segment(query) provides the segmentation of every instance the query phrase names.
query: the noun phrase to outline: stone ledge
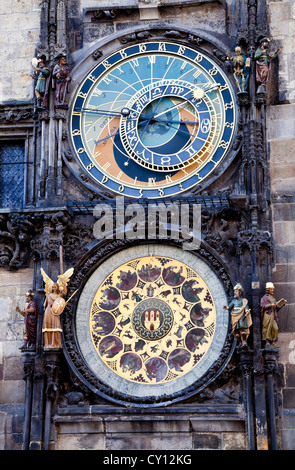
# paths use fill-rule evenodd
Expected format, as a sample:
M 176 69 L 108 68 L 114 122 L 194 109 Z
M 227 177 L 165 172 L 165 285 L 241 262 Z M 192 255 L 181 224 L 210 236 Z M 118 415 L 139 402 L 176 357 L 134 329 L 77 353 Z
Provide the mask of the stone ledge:
M 108 405 L 86 405 L 82 407 L 73 405 L 58 408 L 55 418 L 56 421 L 63 421 L 65 416 L 66 418 L 83 416 L 87 419 L 97 419 L 97 415 L 110 418 L 117 415 L 117 419 L 123 415 L 130 415 L 134 419 L 138 419 L 142 420 L 147 419 L 151 419 L 149 415 L 159 415 L 163 416 L 171 414 L 176 415 L 180 417 L 185 414 L 196 416 L 197 414 L 201 416 L 205 414 L 211 414 L 211 416 L 226 417 L 227 419 L 231 416 L 237 419 L 244 419 L 244 410 L 242 405 L 237 403 L 235 404 L 190 404 L 176 405 L 168 407 L 149 408 L 124 407 Z
M 54 420 L 60 434 L 90 434 L 123 435 L 126 437 L 136 434 L 158 435 L 163 433 L 171 436 L 175 434 L 185 435 L 192 432 L 209 432 L 213 433 L 228 432 L 245 432 L 245 419 L 242 405 L 216 405 L 212 406 L 200 405 L 189 405 L 175 406 L 168 409 L 146 409 L 140 410 L 97 405 L 81 407 L 73 406 L 74 405 L 64 408 L 59 408 Z
M 227 418 L 219 419 L 213 418 L 209 418 L 204 419 L 196 418 L 190 418 L 191 425 L 194 432 L 204 432 L 204 431 L 213 433 L 215 432 L 219 433 L 224 432 L 245 432 L 245 425 L 244 421 L 240 420 L 226 419 Z

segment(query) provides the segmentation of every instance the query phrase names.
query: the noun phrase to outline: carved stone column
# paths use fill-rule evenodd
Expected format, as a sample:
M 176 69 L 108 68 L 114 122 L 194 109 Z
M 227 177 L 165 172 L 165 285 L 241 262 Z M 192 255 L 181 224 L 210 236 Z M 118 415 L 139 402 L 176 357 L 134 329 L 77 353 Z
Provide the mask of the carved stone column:
M 31 421 L 32 410 L 33 390 L 34 363 L 35 361 L 35 352 L 31 351 L 23 350 L 22 353 L 23 362 L 24 370 L 24 379 L 26 383 L 25 390 L 24 426 L 23 427 L 23 450 L 29 450 L 30 439 Z
M 254 394 L 255 408 L 256 440 L 257 450 L 268 450 L 268 429 L 265 381 L 263 367 L 263 359 L 261 353 L 261 320 L 260 307 L 261 287 L 264 286 L 267 279 L 271 272 L 271 266 L 273 245 L 273 241 L 270 232 L 253 228 L 239 233 L 238 242 L 240 250 L 241 264 L 242 270 L 248 270 L 248 280 L 244 283 L 251 294 L 251 307 L 253 323 L 252 329 L 253 339 L 253 365 L 255 372 L 253 381 L 255 393 Z M 249 277 L 252 281 L 250 285 Z
M 50 450 L 51 431 L 52 415 L 54 412 L 56 402 L 58 398 L 59 386 L 60 362 L 62 350 L 56 349 L 46 350 L 44 352 L 46 377 L 47 381 L 45 395 L 46 393 L 45 419 L 44 428 L 44 450 Z
M 254 423 L 253 400 L 253 352 L 247 348 L 241 348 L 238 352 L 240 359 L 242 372 L 244 380 L 245 399 L 247 418 L 247 424 L 248 446 L 248 450 L 255 450 L 255 427 Z
M 275 393 L 274 381 L 274 377 L 277 372 L 278 368 L 277 360 L 279 355 L 278 349 L 274 347 L 270 347 L 266 346 L 263 350 L 264 362 L 264 370 L 266 378 L 267 390 L 267 401 L 269 422 L 270 444 L 271 450 L 277 450 L 276 418 Z

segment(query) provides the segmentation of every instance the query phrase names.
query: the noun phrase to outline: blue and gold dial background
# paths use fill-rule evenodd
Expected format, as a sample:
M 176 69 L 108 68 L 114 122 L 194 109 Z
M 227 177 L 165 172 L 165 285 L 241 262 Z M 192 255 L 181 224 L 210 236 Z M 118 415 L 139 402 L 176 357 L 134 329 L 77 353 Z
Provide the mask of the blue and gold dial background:
M 191 48 L 174 43 L 153 41 L 129 46 L 116 52 L 100 62 L 89 74 L 79 88 L 72 103 L 70 118 L 71 140 L 77 159 L 94 181 L 117 193 L 136 198 L 154 198 L 170 196 L 180 193 L 199 183 L 210 174 L 223 159 L 233 140 L 236 128 L 236 105 L 231 85 L 222 71 L 211 58 Z

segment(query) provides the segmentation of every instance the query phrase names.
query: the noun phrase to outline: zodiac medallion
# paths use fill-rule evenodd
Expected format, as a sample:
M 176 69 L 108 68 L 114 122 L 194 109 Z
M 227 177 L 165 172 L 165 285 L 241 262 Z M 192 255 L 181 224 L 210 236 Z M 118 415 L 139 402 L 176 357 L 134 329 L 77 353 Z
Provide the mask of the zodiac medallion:
M 204 358 L 212 343 L 216 326 L 216 309 L 213 297 L 205 281 L 194 269 L 183 262 L 172 258 L 157 255 L 140 257 L 127 262 L 114 269 L 103 281 L 98 288 L 92 302 L 89 320 L 91 340 L 100 359 L 113 373 L 131 382 L 150 385 L 168 382 L 184 375 L 197 366 Z

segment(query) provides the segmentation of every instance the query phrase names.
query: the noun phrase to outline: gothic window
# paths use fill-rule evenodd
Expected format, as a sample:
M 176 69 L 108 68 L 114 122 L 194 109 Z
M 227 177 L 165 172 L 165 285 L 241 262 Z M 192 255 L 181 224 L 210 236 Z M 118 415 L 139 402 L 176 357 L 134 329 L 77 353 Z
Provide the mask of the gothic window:
M 25 157 L 25 146 L 23 141 L 16 141 L 10 142 L 6 141 L 0 143 L 0 208 L 22 208 L 24 201 L 24 191 L 25 169 L 24 165 Z

